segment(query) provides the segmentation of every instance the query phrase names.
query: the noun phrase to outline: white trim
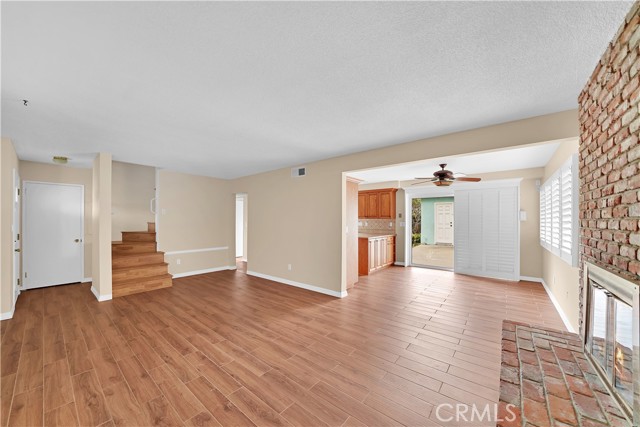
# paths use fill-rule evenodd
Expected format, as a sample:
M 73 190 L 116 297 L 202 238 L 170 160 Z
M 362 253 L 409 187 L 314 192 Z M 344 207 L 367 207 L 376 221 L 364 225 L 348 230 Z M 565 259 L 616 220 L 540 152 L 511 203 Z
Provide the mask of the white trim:
M 563 310 L 558 301 L 548 287 L 543 279 L 539 279 L 549 297 L 551 301 L 555 307 L 563 322 L 565 326 L 569 332 L 576 333 L 575 329 L 574 329 L 569 320 L 566 314 Z
M 179 254 L 196 253 L 214 251 L 229 250 L 228 246 L 223 246 L 225 247 L 213 247 L 209 248 L 193 249 L 185 250 L 171 251 L 165 252 L 165 255 L 174 255 Z
M 393 265 L 399 266 L 406 267 L 408 266 L 404 263 L 406 262 L 401 262 L 397 261 L 393 263 L 395 264 Z
M 91 289 L 91 291 L 99 302 L 107 301 L 112 299 L 112 294 L 100 295 L 99 294 L 97 290 L 92 286 Z
M 15 309 L 15 307 L 8 312 L 0 313 L 0 321 L 11 319 L 13 317 Z
M 543 283 L 543 279 L 538 277 L 526 276 L 520 276 L 520 281 L 528 281 L 532 282 Z
M 92 282 L 92 277 L 86 277 L 81 280 L 81 283 L 85 283 Z
M 191 271 L 175 274 L 173 274 L 173 278 L 179 278 L 209 273 L 227 270 L 236 270 L 237 266 L 224 266 L 220 267 L 217 267 L 206 269 Z
M 252 271 L 247 271 L 247 275 L 253 276 L 269 280 L 287 285 L 296 287 L 332 296 L 340 298 L 344 298 L 348 295 L 346 291 L 339 292 L 303 283 L 281 278 L 260 273 Z

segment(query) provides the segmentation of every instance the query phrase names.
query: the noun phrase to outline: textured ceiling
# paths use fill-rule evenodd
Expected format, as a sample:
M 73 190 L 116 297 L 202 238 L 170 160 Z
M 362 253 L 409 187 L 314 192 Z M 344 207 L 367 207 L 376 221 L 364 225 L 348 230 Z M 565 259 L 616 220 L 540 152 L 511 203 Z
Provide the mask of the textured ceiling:
M 2 2 L 2 136 L 13 138 L 20 159 L 49 161 L 53 154 L 68 155 L 76 162 L 90 159 L 98 151 L 112 152 L 114 159 L 223 178 L 230 178 L 460 130 L 575 108 L 578 93 L 630 7 L 631 2 L 99 2 Z M 22 98 L 30 99 L 29 107 L 22 106 Z

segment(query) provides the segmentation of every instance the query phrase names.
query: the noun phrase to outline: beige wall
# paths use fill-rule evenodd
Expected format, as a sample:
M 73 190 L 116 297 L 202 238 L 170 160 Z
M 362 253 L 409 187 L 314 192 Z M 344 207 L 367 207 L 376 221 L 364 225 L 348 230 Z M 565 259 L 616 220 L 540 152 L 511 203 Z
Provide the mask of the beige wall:
M 147 222 L 155 222 L 155 216 L 150 210 L 150 202 L 155 196 L 155 168 L 151 167 L 113 161 L 112 166 L 112 229 L 111 240 L 116 241 L 121 241 L 121 231 L 147 231 Z
M 232 193 L 229 181 L 162 170 L 159 173 L 158 213 L 160 213 L 158 224 L 158 246 L 160 251 L 169 252 L 165 257 L 165 261 L 169 263 L 169 272 L 174 275 L 205 270 L 235 268 L 235 205 L 236 195 Z M 170 254 L 175 251 L 190 251 L 186 253 Z M 203 249 L 208 250 L 200 252 L 192 252 Z M 220 250 L 209 250 L 213 248 Z
M 92 281 L 92 291 L 99 301 L 112 299 L 112 251 L 111 228 L 111 212 L 112 158 L 110 153 L 99 153 L 93 163 L 92 180 L 92 225 L 94 241 L 92 247 L 93 270 Z
M 40 163 L 20 160 L 20 172 L 22 181 L 33 181 L 57 183 L 70 184 L 78 184 L 84 186 L 84 274 L 85 278 L 91 278 L 92 274 L 92 244 L 93 240 L 92 217 L 92 168 L 79 168 L 61 165 Z
M 576 137 L 578 133 L 576 110 L 564 112 L 477 129 L 335 158 L 307 164 L 307 176 L 293 179 L 288 168 L 238 179 L 232 182 L 232 192 L 248 192 L 251 205 L 249 212 L 249 252 L 248 269 L 269 276 L 309 285 L 329 291 L 339 293 L 346 289 L 346 263 L 342 255 L 346 250 L 345 230 L 346 222 L 346 212 L 344 205 L 346 195 L 345 172 L 413 161 L 420 159 L 441 157 L 497 149 Z M 287 270 L 287 264 L 292 264 L 292 271 Z
M 542 260 L 543 272 L 542 277 L 546 285 L 554 296 L 573 328 L 577 331 L 579 322 L 579 269 L 570 265 L 546 249 L 542 249 L 543 255 L 543 262 Z M 578 152 L 578 139 L 564 142 L 560 145 L 545 168 L 543 182 L 547 179 L 572 155 Z
M 12 230 L 13 218 L 13 170 L 19 170 L 19 165 L 17 156 L 11 140 L 3 137 L 0 141 L 0 267 L 0 313 L 3 319 L 12 316 L 14 306 L 13 279 L 14 275 L 13 268 L 13 234 Z

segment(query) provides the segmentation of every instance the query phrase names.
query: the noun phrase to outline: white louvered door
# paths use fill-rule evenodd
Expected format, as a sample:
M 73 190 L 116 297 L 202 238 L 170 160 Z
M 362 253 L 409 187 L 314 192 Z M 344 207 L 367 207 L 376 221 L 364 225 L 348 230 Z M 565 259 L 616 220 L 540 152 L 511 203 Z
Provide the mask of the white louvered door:
M 455 257 L 454 271 L 458 273 L 512 280 L 519 280 L 519 190 L 517 186 L 498 188 L 489 188 L 473 190 L 460 190 L 455 192 L 455 219 L 456 229 L 454 237 Z

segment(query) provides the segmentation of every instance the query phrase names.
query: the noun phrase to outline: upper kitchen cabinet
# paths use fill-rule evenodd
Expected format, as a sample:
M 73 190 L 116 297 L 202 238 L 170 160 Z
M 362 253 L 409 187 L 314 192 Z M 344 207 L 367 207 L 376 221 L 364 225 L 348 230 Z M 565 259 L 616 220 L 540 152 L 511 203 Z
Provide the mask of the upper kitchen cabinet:
M 358 217 L 361 218 L 384 219 L 394 219 L 396 210 L 396 199 L 395 195 L 398 189 L 392 188 L 383 189 L 360 191 L 358 194 Z

